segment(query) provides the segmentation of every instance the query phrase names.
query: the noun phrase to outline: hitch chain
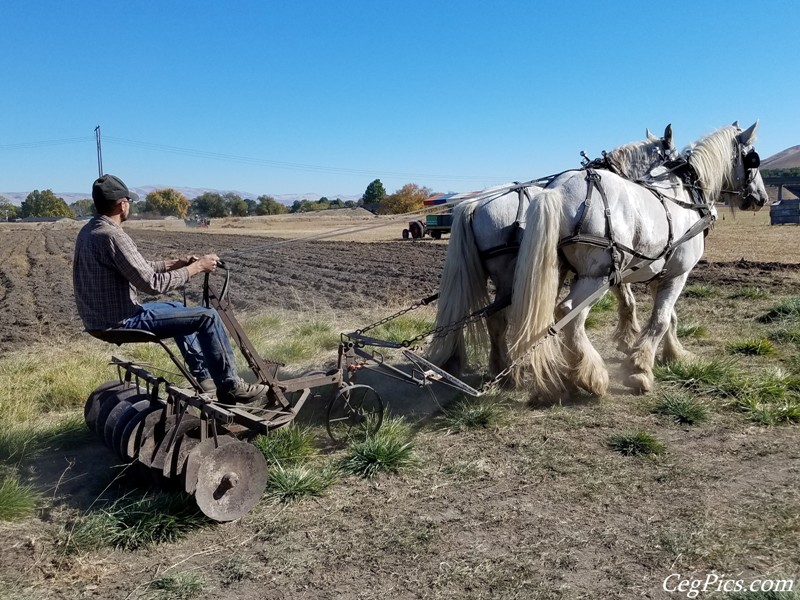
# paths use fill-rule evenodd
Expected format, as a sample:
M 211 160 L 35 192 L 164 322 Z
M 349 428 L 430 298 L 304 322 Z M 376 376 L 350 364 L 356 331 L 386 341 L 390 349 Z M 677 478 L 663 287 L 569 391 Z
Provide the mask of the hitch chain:
M 442 325 L 399 343 L 402 347 L 410 347 L 416 342 L 421 341 L 430 336 L 441 337 L 464 327 L 485 318 L 490 307 L 487 306 L 472 313 L 457 321 Z M 500 385 L 503 380 L 539 346 L 549 338 L 557 335 L 561 329 L 556 325 L 550 326 L 546 332 L 520 357 L 511 363 L 493 378 L 482 385 L 480 389 L 481 394 L 487 394 Z M 360 335 L 367 331 L 384 324 L 418 308 L 427 305 L 438 297 L 437 295 L 422 300 L 394 314 L 354 332 Z M 365 342 L 357 342 L 355 346 L 362 347 L 366 346 Z
M 558 335 L 558 330 L 551 326 L 544 335 L 537 340 L 524 354 L 514 361 L 513 361 L 504 369 L 500 372 L 492 379 L 484 383 L 480 389 L 481 394 L 488 393 L 498 386 L 509 374 L 539 346 L 549 338 Z
M 421 333 L 412 338 L 410 338 L 397 343 L 405 348 L 409 348 L 430 336 L 436 337 L 440 337 L 459 330 L 472 323 L 483 319 L 486 315 L 487 307 L 476 311 L 457 321 L 442 325 Z M 414 303 L 414 304 L 376 322 L 354 332 L 356 334 L 361 335 L 368 331 L 393 320 L 421 307 L 429 304 L 438 298 L 437 294 Z M 366 345 L 363 341 L 356 344 L 361 348 Z

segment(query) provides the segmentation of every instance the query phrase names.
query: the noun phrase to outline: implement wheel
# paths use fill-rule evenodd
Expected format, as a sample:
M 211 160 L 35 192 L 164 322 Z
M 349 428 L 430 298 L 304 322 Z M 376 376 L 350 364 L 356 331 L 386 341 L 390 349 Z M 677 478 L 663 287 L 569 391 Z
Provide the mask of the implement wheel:
M 377 432 L 382 423 L 384 407 L 381 398 L 372 387 L 360 384 L 354 384 L 342 388 L 334 397 L 328 405 L 326 426 L 329 436 L 336 442 L 342 442 L 352 439 L 363 439 Z

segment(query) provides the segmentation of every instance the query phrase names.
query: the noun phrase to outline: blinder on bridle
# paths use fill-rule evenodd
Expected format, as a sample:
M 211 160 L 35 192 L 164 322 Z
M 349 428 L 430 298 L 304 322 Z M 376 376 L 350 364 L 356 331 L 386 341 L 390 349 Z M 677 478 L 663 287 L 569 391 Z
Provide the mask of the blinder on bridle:
M 748 152 L 743 151 L 741 156 L 743 168 L 745 169 L 745 182 L 748 186 L 755 178 L 756 172 L 760 165 L 760 157 L 756 151 L 757 150 L 751 148 Z
M 752 148 L 743 158 L 743 164 L 745 168 L 749 170 L 753 169 L 757 169 L 760 165 L 760 158 L 757 152 Z

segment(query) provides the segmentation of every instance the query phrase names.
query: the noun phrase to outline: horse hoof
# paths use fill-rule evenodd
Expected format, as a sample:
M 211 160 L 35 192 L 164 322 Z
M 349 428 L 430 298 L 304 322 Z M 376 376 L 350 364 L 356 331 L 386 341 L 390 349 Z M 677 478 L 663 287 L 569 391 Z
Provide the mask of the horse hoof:
M 653 388 L 653 380 L 642 373 L 629 375 L 626 381 L 626 386 L 633 389 L 637 393 L 642 394 L 646 394 L 651 392 Z

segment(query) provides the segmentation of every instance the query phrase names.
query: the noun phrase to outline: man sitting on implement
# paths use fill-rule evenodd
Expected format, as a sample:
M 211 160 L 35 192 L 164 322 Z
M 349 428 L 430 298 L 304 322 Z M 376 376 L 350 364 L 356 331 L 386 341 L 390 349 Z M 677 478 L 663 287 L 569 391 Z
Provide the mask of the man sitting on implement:
M 266 386 L 249 384 L 241 380 L 237 373 L 232 348 L 218 313 L 212 308 L 184 306 L 181 302 L 153 302 L 139 304 L 137 290 L 150 294 L 163 294 L 181 287 L 195 274 L 215 271 L 218 259 L 217 255 L 189 256 L 181 259 L 152 262 L 144 259 L 131 239 L 120 225 L 129 218 L 130 203 L 139 199 L 120 179 L 112 175 L 104 175 L 93 182 L 92 195 L 97 213 L 81 230 L 76 240 L 73 267 L 73 283 L 77 309 L 87 331 L 121 328 L 146 330 L 161 338 L 174 339 L 190 371 L 207 394 L 216 392 L 218 401 L 228 404 L 256 402 L 266 393 Z

